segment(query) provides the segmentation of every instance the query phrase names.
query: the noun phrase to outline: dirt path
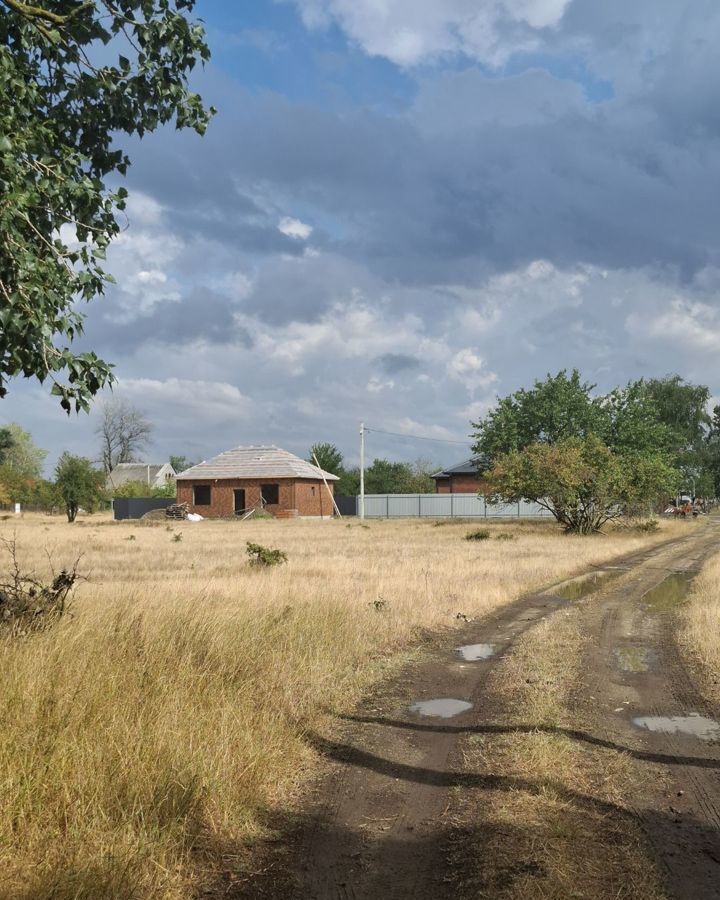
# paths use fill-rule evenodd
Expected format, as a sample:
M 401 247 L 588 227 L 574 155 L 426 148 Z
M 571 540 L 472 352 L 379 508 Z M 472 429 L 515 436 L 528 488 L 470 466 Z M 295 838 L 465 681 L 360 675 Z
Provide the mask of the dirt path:
M 689 583 L 671 573 L 695 574 L 708 554 L 720 548 L 720 522 L 710 522 L 700 535 L 660 554 L 654 564 L 647 564 L 598 604 L 587 604 L 586 626 L 596 649 L 587 658 L 587 694 L 579 703 L 590 709 L 588 695 L 595 698 L 592 711 L 596 732 L 606 741 L 626 748 L 656 788 L 633 801 L 635 809 L 642 822 L 650 845 L 663 870 L 669 896 L 690 900 L 720 897 L 720 726 L 720 712 L 704 702 L 684 665 L 675 645 L 675 611 Z M 643 722 L 663 730 L 658 732 L 638 725 Z
M 278 849 L 269 853 L 262 871 L 235 896 L 307 898 L 311 900 L 457 897 L 458 872 L 448 872 L 447 846 L 458 844 L 452 813 L 464 789 L 535 790 L 534 784 L 463 764 L 462 739 L 470 733 L 490 733 L 501 729 L 485 696 L 486 681 L 523 633 L 573 600 L 560 596 L 557 588 L 527 597 L 454 635 L 393 683 L 383 686 L 330 735 L 312 735 L 312 740 L 328 761 L 328 772 L 309 799 L 303 814 L 284 826 L 286 834 Z M 669 894 L 679 898 L 720 897 L 720 742 L 706 742 L 689 735 L 653 733 L 632 723 L 639 716 L 714 715 L 698 699 L 672 645 L 672 610 L 660 604 L 650 607 L 641 599 L 673 571 L 694 571 L 709 552 L 719 547 L 720 529 L 711 523 L 681 539 L 617 561 L 603 570 L 601 578 L 622 577 L 605 585 L 597 597 L 582 602 L 584 620 L 593 640 L 586 662 L 587 680 L 575 700 L 580 718 L 593 727 L 566 733 L 574 740 L 630 753 L 640 764 L 657 767 L 657 788 L 652 795 L 632 802 L 660 862 L 666 867 Z M 463 700 L 465 708 L 446 718 L 413 710 L 413 703 L 440 699 Z M 459 645 L 479 645 L 474 654 L 488 657 L 466 661 L 456 649 Z M 564 584 L 564 593 L 573 595 L 573 585 Z

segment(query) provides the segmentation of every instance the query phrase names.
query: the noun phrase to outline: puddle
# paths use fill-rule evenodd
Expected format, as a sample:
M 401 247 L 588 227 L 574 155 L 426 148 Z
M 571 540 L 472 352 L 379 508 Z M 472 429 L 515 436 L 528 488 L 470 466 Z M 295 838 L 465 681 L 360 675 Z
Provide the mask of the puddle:
M 636 726 L 644 728 L 654 732 L 665 734 L 688 734 L 704 740 L 720 739 L 720 725 L 713 720 L 695 713 L 691 713 L 687 716 L 673 716 L 669 717 L 653 716 L 633 718 L 633 722 Z
M 496 648 L 496 644 L 484 643 L 465 645 L 455 649 L 465 661 L 475 661 L 487 659 L 494 655 Z
M 567 600 L 578 600 L 596 591 L 606 583 L 620 575 L 622 570 L 613 570 L 594 573 L 586 577 L 577 579 L 561 584 L 557 587 L 549 589 L 554 595 Z
M 639 647 L 625 647 L 616 649 L 614 653 L 617 663 L 619 669 L 624 672 L 633 673 L 647 672 L 650 667 L 651 653 L 647 648 Z
M 436 699 L 416 702 L 409 707 L 409 711 L 417 714 L 421 716 L 428 716 L 445 718 L 449 718 L 455 716 L 472 708 L 472 704 L 468 702 L 456 699 L 448 698 Z
M 654 610 L 670 610 L 679 605 L 683 602 L 687 593 L 692 579 L 690 575 L 683 573 L 674 573 L 666 578 L 658 585 L 646 593 L 642 599 L 646 606 Z

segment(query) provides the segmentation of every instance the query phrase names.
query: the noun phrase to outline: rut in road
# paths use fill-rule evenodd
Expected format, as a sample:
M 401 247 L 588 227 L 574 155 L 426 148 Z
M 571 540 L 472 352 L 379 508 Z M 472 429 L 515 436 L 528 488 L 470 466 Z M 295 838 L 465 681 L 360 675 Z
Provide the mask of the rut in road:
M 462 787 L 535 790 L 535 785 L 476 770 L 466 772 L 459 746 L 465 734 L 493 731 L 492 710 L 484 701 L 487 678 L 522 634 L 583 594 L 582 579 L 574 580 L 524 598 L 455 635 L 392 683 L 385 684 L 329 737 L 317 734 L 311 738 L 328 761 L 328 770 L 277 851 L 270 854 L 265 869 L 236 893 L 236 897 L 282 897 L 315 900 L 369 900 L 373 898 L 457 898 L 457 872 L 447 872 L 446 846 L 454 839 L 451 812 Z M 648 836 L 667 872 L 671 893 L 680 898 L 716 897 L 710 876 L 720 877 L 717 841 L 720 808 L 719 747 L 693 738 L 652 733 L 632 724 L 631 713 L 673 715 L 689 709 L 711 714 L 696 696 L 672 646 L 668 616 L 644 607 L 641 597 L 675 570 L 694 571 L 718 543 L 718 531 L 711 524 L 682 538 L 601 567 L 604 577 L 622 576 L 616 585 L 606 584 L 599 598 L 583 601 L 583 615 L 597 640 L 588 661 L 590 696 L 577 699 L 594 724 L 591 731 L 568 732 L 571 738 L 636 753 L 638 764 L 657 766 L 664 776 L 670 767 L 686 798 L 682 828 L 667 811 L 668 799 L 662 792 L 634 804 Z M 618 650 L 639 641 L 654 660 L 652 670 L 629 672 L 618 666 Z M 443 699 L 458 700 L 470 705 L 448 718 L 410 710 L 418 702 Z M 694 859 L 690 894 L 682 887 L 681 866 L 672 864 L 680 850 Z M 573 802 L 593 804 L 593 799 L 574 795 Z M 456 650 L 458 643 L 472 648 L 464 656 Z M 624 710 L 608 717 L 607 708 Z M 632 703 L 624 703 L 633 690 Z
M 634 800 L 635 811 L 643 823 L 648 842 L 664 873 L 668 895 L 681 900 L 720 898 L 720 724 L 720 712 L 701 697 L 678 651 L 675 640 L 676 606 L 683 593 L 665 572 L 648 567 L 597 604 L 588 604 L 585 624 L 595 649 L 586 659 L 588 692 L 596 698 L 594 717 L 597 731 L 620 746 L 628 746 L 637 765 L 642 765 L 656 790 Z M 712 519 L 701 533 L 668 552 L 665 561 L 676 575 L 694 575 L 709 554 L 720 549 L 720 522 Z M 701 739 L 704 724 L 710 740 Z M 664 730 L 650 731 L 645 723 Z M 658 587 L 658 574 L 666 578 Z M 614 712 L 624 706 L 625 712 Z

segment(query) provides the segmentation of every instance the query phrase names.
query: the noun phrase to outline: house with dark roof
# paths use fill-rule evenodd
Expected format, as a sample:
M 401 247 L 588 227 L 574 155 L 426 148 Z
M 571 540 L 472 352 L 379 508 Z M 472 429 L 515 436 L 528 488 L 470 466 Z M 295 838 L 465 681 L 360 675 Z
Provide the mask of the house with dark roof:
M 243 446 L 227 451 L 184 471 L 177 476 L 177 502 L 188 504 L 190 510 L 207 518 L 224 518 L 243 514 L 251 509 L 263 509 L 278 517 L 331 517 L 333 513 L 333 484 L 338 477 L 274 445 L 270 446 Z
M 148 489 L 162 487 L 169 482 L 175 480 L 176 473 L 171 463 L 159 464 L 134 463 L 119 463 L 108 475 L 106 481 L 106 488 L 109 493 L 118 488 L 130 482 L 136 482 L 147 485 Z
M 485 483 L 479 476 L 479 470 L 483 468 L 484 458 L 480 456 L 476 456 L 432 475 L 435 481 L 436 493 L 481 493 Z

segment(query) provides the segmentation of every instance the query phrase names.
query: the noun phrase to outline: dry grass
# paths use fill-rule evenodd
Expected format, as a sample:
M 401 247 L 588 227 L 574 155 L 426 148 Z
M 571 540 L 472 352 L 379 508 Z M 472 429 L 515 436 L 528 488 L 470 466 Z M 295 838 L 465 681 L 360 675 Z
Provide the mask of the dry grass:
M 689 597 L 680 614 L 679 641 L 684 654 L 697 674 L 698 681 L 705 695 L 716 704 L 720 704 L 720 554 L 712 557 L 703 567 L 700 573 L 693 582 Z
M 570 714 L 570 696 L 582 679 L 581 662 L 585 643 L 581 631 L 580 610 L 558 612 L 525 635 L 493 675 L 492 691 L 500 722 L 509 726 L 508 734 L 475 735 L 468 740 L 464 755 L 469 770 L 488 771 L 501 778 L 505 787 L 481 792 L 474 807 L 472 796 L 466 799 L 465 811 L 456 825 L 462 837 L 456 850 L 468 857 L 468 837 L 474 850 L 468 883 L 460 886 L 460 896 L 487 897 L 496 900 L 614 900 L 660 900 L 664 895 L 656 872 L 645 850 L 642 834 L 627 805 L 627 798 L 639 790 L 638 776 L 628 755 L 576 742 L 563 732 L 564 727 L 578 728 L 577 714 Z
M 423 629 L 454 626 L 457 611 L 477 617 L 528 589 L 663 538 L 628 532 L 606 537 L 569 539 L 550 525 L 489 525 L 492 533 L 514 531 L 518 540 L 464 541 L 467 523 L 435 528 L 431 522 L 273 522 L 140 525 L 92 518 L 70 526 L 55 519 L 29 518 L 0 523 L 0 537 L 17 537 L 19 557 L 27 568 L 46 574 L 48 551 L 59 568 L 83 554 L 80 569 L 91 578 L 78 588 L 73 617 L 48 632 L 0 644 L 3 689 L 0 701 L 0 859 L 4 898 L 182 898 L 211 887 L 214 873 L 243 866 L 247 846 L 262 832 L 264 811 L 285 803 L 314 757 L 302 735 L 329 713 L 350 707 L 370 682 L 393 665 L 392 654 L 419 641 Z M 266 571 L 248 565 L 244 551 L 247 539 L 287 551 L 289 563 Z

